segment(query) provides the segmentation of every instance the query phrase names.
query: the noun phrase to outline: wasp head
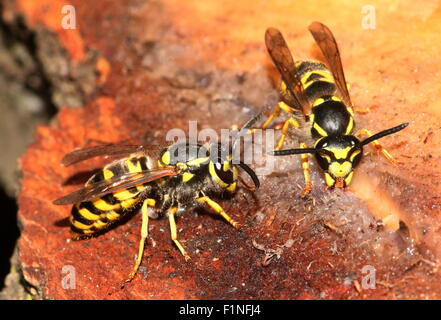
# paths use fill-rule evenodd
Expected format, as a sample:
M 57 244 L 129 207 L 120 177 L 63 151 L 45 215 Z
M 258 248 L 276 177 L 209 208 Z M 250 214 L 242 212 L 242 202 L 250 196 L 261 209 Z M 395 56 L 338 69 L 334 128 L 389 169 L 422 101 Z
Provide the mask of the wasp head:
M 324 171 L 326 184 L 330 187 L 337 187 L 342 188 L 347 186 L 350 184 L 353 174 L 353 170 L 360 162 L 362 155 L 362 147 L 358 147 L 360 142 L 356 137 L 349 135 L 343 136 L 328 136 L 321 139 L 316 143 L 316 149 L 319 150 L 315 155 L 319 165 Z

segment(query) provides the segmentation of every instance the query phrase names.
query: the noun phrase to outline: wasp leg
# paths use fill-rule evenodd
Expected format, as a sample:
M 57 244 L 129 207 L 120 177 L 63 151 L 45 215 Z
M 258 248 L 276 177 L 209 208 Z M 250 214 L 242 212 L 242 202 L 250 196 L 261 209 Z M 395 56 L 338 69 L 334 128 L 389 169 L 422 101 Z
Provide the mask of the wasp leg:
M 370 112 L 370 108 L 369 107 L 365 108 L 360 108 L 348 107 L 350 113 L 353 115 L 353 111 L 354 111 L 361 114 L 366 114 Z M 349 92 L 352 85 L 349 83 L 346 84 L 348 90 Z
M 372 141 L 372 142 L 377 150 L 379 150 L 387 160 L 393 164 L 398 166 L 398 165 L 402 164 L 402 163 L 394 159 L 392 155 L 384 148 L 381 145 L 377 140 Z M 358 131 L 357 135 L 366 135 L 370 138 L 373 134 L 368 130 L 363 128 Z
M 285 138 L 288 133 L 289 128 L 290 126 L 294 126 L 295 128 L 299 128 L 300 126 L 300 125 L 297 120 L 293 119 L 295 118 L 290 117 L 289 119 L 285 121 L 283 126 L 282 129 L 282 133 L 277 145 L 275 148 L 275 150 L 279 150 L 282 148 Z
M 308 154 L 301 154 L 301 161 L 304 175 L 305 183 L 305 187 L 301 193 L 302 197 L 306 195 L 311 191 L 312 185 L 310 178 L 309 169 Z M 300 143 L 300 148 L 307 148 L 309 147 L 305 144 L 307 143 Z
M 175 217 L 174 217 L 176 213 L 178 208 L 177 207 L 173 207 L 168 210 L 169 221 L 171 233 L 171 238 L 187 262 L 190 258 L 190 257 L 182 246 L 177 239 L 177 230 L 175 221 Z
M 372 110 L 368 107 L 364 108 L 357 108 L 359 107 L 355 108 L 355 112 L 362 114 L 366 114 L 370 112 Z
M 349 112 L 352 116 L 354 116 L 354 112 L 361 114 L 366 114 L 370 112 L 371 110 L 369 107 L 363 108 L 356 107 L 358 108 L 348 106 L 347 108 Z
M 147 198 L 149 199 L 144 200 L 141 210 L 142 216 L 141 237 L 139 245 L 139 249 L 136 262 L 132 269 L 132 270 L 128 278 L 124 283 L 130 282 L 134 277 L 135 276 L 140 265 L 142 260 L 145 242 L 145 241 L 148 236 L 148 221 L 149 217 L 148 210 L 149 207 L 154 208 L 156 203 L 154 199 L 153 199 Z
M 295 111 L 284 102 L 283 101 L 279 101 L 273 111 L 267 119 L 258 129 L 262 129 L 263 130 L 267 128 L 272 122 L 273 120 L 279 116 L 282 110 L 290 114 L 291 114 Z M 252 133 L 257 129 L 255 128 L 256 129 L 251 129 L 247 132 Z
M 276 105 L 276 106 L 273 111 L 267 119 L 261 126 L 260 129 L 266 129 L 266 127 L 268 127 L 274 119 L 280 115 L 281 109 L 279 106 L 280 102 Z
M 238 229 L 242 226 L 241 225 L 229 216 L 223 209 L 220 205 L 211 199 L 207 196 L 204 196 L 197 199 L 196 200 L 197 202 L 206 204 L 210 207 L 217 213 L 219 214 L 227 221 L 237 229 Z
M 290 114 L 294 113 L 294 110 L 290 107 L 284 102 L 283 101 L 279 101 L 276 106 L 274 110 L 265 122 L 262 124 L 261 129 L 264 129 L 269 126 L 269 125 L 275 118 L 279 116 L 282 110 Z

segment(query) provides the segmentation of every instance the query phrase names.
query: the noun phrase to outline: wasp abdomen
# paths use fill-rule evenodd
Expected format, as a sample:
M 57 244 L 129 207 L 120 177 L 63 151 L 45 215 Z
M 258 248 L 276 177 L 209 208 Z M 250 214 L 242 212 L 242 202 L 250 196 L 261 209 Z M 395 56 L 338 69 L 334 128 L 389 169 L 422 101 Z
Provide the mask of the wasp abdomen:
M 74 234 L 74 238 L 80 238 L 90 236 L 98 232 L 106 229 L 141 202 L 140 192 L 145 190 L 148 186 L 144 185 L 140 185 L 115 192 L 90 201 L 85 201 L 74 205 L 72 209 L 71 222 L 71 229 Z M 132 173 L 138 173 L 149 169 L 148 166 L 149 161 L 146 156 L 140 155 L 135 155 L 127 158 L 113 162 L 106 166 L 90 178 L 85 186 L 105 180 L 113 179 L 125 174 Z
M 313 105 L 316 100 L 324 96 L 330 96 L 334 95 L 337 89 L 333 78 L 331 72 L 327 69 L 325 65 L 319 62 L 309 61 L 303 61 L 298 63 L 297 68 L 298 68 L 299 76 L 305 91 L 306 96 L 311 104 Z

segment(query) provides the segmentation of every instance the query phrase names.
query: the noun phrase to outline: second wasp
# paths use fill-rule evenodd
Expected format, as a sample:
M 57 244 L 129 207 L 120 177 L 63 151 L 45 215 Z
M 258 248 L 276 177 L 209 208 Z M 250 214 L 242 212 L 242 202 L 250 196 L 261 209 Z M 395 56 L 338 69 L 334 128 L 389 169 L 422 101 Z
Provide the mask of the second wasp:
M 312 186 L 309 171 L 308 154 L 314 154 L 320 167 L 323 169 L 326 185 L 330 187 L 344 188 L 350 184 L 354 173 L 354 168 L 359 164 L 363 154 L 363 146 L 372 143 L 392 164 L 399 164 L 389 152 L 378 143 L 378 139 L 397 132 L 407 127 L 409 123 L 403 123 L 399 125 L 374 134 L 365 128 L 361 129 L 354 135 L 355 124 L 354 117 L 354 110 L 347 87 L 339 51 L 335 38 L 327 26 L 319 22 L 313 22 L 308 28 L 325 58 L 327 65 L 316 61 L 301 61 L 295 62 L 283 36 L 280 31 L 274 28 L 267 29 L 265 36 L 266 47 L 275 65 L 282 77 L 282 81 L 280 86 L 282 99 L 277 104 L 273 112 L 262 126 L 263 130 L 283 111 L 291 115 L 283 124 L 282 133 L 275 150 L 269 153 L 276 156 L 300 154 L 306 185 L 301 195 L 309 193 Z M 286 136 L 290 127 L 300 128 L 300 124 L 293 115 L 301 112 L 310 126 L 311 135 L 315 142 L 313 148 L 308 147 L 303 141 L 298 148 L 285 150 L 281 150 Z M 368 136 L 363 141 L 355 136 Z

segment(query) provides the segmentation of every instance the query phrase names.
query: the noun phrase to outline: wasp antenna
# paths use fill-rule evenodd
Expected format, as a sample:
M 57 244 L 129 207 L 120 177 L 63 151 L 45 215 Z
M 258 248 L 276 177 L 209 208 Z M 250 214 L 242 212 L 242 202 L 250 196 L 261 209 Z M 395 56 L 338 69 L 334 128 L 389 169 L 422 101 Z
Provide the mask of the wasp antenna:
M 253 181 L 253 182 L 255 185 L 255 186 L 257 190 L 260 186 L 260 182 L 257 176 L 254 171 L 249 166 L 242 162 L 240 162 L 239 165 L 246 173 L 248 173 Z
M 236 145 L 238 141 L 239 141 L 241 136 L 244 136 L 253 125 L 261 118 L 264 113 L 268 108 L 267 106 L 266 108 L 264 108 L 257 114 L 245 123 L 239 131 L 237 135 L 235 137 L 232 146 L 232 150 L 235 150 Z
M 410 124 L 408 123 L 404 123 L 395 127 L 381 131 L 362 141 L 358 144 L 358 148 L 370 143 L 371 142 L 373 141 L 381 138 L 388 135 L 393 134 L 404 129 L 405 128 Z
M 297 154 L 314 153 L 323 152 L 323 149 L 307 148 L 299 148 L 297 149 L 277 150 L 268 152 L 269 155 L 278 156 L 292 155 Z

